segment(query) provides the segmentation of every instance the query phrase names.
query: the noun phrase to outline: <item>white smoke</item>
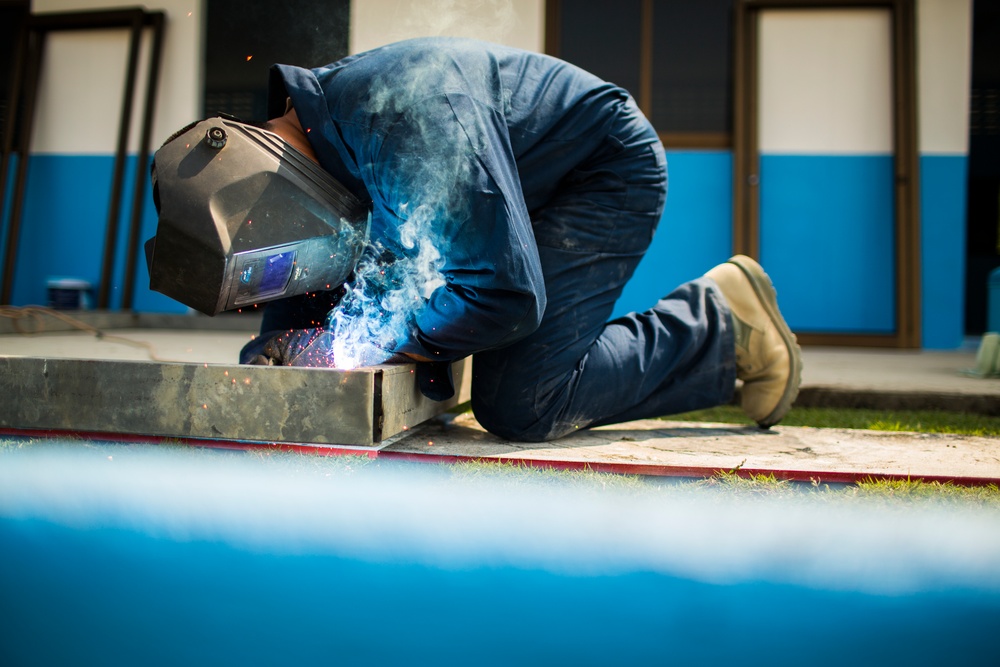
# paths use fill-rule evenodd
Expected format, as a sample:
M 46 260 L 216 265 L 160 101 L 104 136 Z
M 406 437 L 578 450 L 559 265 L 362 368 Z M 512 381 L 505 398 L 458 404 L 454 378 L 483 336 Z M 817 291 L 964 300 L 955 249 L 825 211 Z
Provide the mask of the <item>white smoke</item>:
M 436 36 L 462 37 L 507 44 L 508 37 L 515 32 L 518 24 L 517 13 L 511 0 L 399 0 L 386 37 L 386 43 L 415 37 Z M 383 26 L 386 21 L 379 21 Z
M 403 220 L 397 231 L 402 254 L 388 257 L 378 245 L 371 247 L 359 265 L 343 299 L 329 315 L 327 328 L 334 333 L 333 354 L 335 367 L 345 369 L 382 363 L 389 359 L 393 350 L 406 336 L 410 321 L 436 289 L 447 284 L 441 270 L 449 241 L 441 235 L 449 220 L 463 217 L 474 149 L 458 123 L 441 123 L 437 113 L 423 114 L 429 91 L 439 87 L 449 71 L 431 55 L 403 78 L 388 73 L 371 81 L 368 113 L 387 119 L 402 118 L 410 132 L 405 138 L 405 145 L 391 157 L 394 173 L 389 180 L 399 184 L 400 190 L 387 195 L 402 197 L 396 204 L 395 213 Z
M 386 120 L 405 116 L 413 134 L 394 158 L 394 167 L 420 188 L 406 187 L 406 197 L 396 211 L 403 220 L 398 232 L 404 256 L 386 259 L 382 246 L 370 248 L 340 304 L 328 316 L 327 329 L 333 332 L 333 357 L 336 368 L 347 369 L 386 362 L 394 348 L 405 339 L 410 321 L 434 291 L 447 283 L 441 271 L 449 240 L 441 236 L 445 221 L 463 214 L 474 150 L 461 127 L 457 124 L 439 124 L 433 114 L 429 118 L 420 114 L 421 106 L 449 72 L 447 56 L 441 54 L 441 62 L 428 53 L 418 70 L 408 69 L 405 79 L 389 72 L 371 81 L 367 111 Z M 465 37 L 503 43 L 518 21 L 512 0 L 421 0 L 397 3 L 392 32 L 385 35 L 390 42 L 418 36 Z

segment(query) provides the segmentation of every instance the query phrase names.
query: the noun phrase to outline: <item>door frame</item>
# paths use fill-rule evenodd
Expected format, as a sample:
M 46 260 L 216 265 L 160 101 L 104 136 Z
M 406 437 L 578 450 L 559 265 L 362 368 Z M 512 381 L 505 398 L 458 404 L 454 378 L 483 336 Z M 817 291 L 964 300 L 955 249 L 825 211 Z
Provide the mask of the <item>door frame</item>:
M 921 344 L 921 315 L 919 193 L 919 167 L 917 141 L 916 45 L 916 22 L 914 0 L 738 0 L 734 2 L 733 137 L 733 252 L 758 258 L 760 253 L 759 186 L 760 155 L 758 130 L 759 76 L 759 19 L 761 11 L 775 9 L 858 9 L 877 8 L 890 10 L 892 27 L 893 131 L 896 331 L 891 334 L 857 334 L 828 332 L 802 333 L 797 335 L 802 344 L 879 347 L 919 348 Z

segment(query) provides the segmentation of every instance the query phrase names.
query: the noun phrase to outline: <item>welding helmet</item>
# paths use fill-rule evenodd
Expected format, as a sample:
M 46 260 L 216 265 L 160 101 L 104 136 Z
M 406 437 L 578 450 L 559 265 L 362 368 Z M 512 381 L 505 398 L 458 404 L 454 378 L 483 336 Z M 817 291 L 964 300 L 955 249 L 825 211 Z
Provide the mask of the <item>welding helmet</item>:
M 191 124 L 174 135 L 155 153 L 152 171 L 153 196 L 159 218 L 156 235 L 145 244 L 151 288 L 207 315 L 313 291 L 337 289 L 353 271 L 369 236 L 370 218 L 368 207 L 323 169 L 276 134 L 224 115 Z

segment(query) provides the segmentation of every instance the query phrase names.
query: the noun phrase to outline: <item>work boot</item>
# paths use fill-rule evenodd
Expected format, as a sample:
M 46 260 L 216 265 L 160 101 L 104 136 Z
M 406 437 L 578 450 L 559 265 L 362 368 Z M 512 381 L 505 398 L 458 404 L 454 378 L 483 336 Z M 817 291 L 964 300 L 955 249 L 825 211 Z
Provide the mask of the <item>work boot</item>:
M 743 381 L 741 405 L 747 415 L 763 428 L 776 424 L 786 415 L 797 396 L 801 377 L 801 352 L 794 336 L 778 310 L 775 290 L 770 279 L 759 264 L 749 257 L 738 255 L 705 274 L 717 284 L 731 310 L 736 346 L 737 377 Z

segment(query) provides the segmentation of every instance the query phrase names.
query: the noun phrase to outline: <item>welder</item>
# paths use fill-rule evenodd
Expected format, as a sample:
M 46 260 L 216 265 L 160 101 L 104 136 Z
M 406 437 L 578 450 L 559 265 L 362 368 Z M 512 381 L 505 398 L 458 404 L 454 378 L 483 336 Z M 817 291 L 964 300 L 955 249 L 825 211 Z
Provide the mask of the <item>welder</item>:
M 329 252 L 331 264 L 338 264 L 334 283 L 253 297 L 267 303 L 259 337 L 243 348 L 241 362 L 281 365 L 331 365 L 330 340 L 340 335 L 330 314 L 349 295 L 365 297 L 402 325 L 374 345 L 384 353 L 367 361 L 416 360 L 421 391 L 436 400 L 452 396 L 449 363 L 473 355 L 472 408 L 479 423 L 503 438 L 527 441 L 551 440 L 585 427 L 684 412 L 729 403 L 740 378 L 743 410 L 764 428 L 782 420 L 797 395 L 801 372 L 800 349 L 779 311 L 772 282 L 754 260 L 739 255 L 671 291 L 647 310 L 609 321 L 615 303 L 648 248 L 664 207 L 667 181 L 665 154 L 656 133 L 626 91 L 554 57 L 471 40 L 423 37 L 389 45 L 313 69 L 275 64 L 269 80 L 269 120 L 261 132 L 281 139 L 285 155 L 304 156 L 353 197 L 334 216 L 351 224 L 337 226 L 332 236 L 366 234 L 363 253 L 353 239 L 342 252 Z M 163 275 L 180 250 L 160 250 L 169 199 L 179 199 L 195 168 L 183 151 L 215 125 L 195 126 L 173 163 L 165 157 L 173 142 L 166 143 L 156 158 L 160 230 L 151 248 L 151 274 Z M 277 231 L 286 225 L 279 206 L 256 218 L 233 192 L 226 211 Z M 189 201 L 212 196 L 214 213 L 227 182 L 214 181 L 209 194 L 185 195 Z M 246 262 L 232 270 L 232 285 L 255 274 Z M 274 260 L 254 259 L 266 268 L 288 256 L 271 250 Z M 383 276 L 386 286 L 359 279 L 365 273 Z M 219 169 L 239 169 L 237 161 L 218 158 Z M 176 244 L 197 243 L 189 234 L 174 234 Z M 406 295 L 403 299 L 382 299 L 377 290 Z M 399 290 L 406 281 L 417 281 L 416 290 Z M 385 333 L 378 325 L 367 330 L 373 337 Z M 368 208 L 368 216 L 356 214 L 356 203 Z M 245 174 L 232 183 L 257 182 Z M 285 248 L 272 237 L 268 248 Z M 242 126 L 228 120 L 230 134 Z M 309 170 L 300 160 L 292 171 Z

